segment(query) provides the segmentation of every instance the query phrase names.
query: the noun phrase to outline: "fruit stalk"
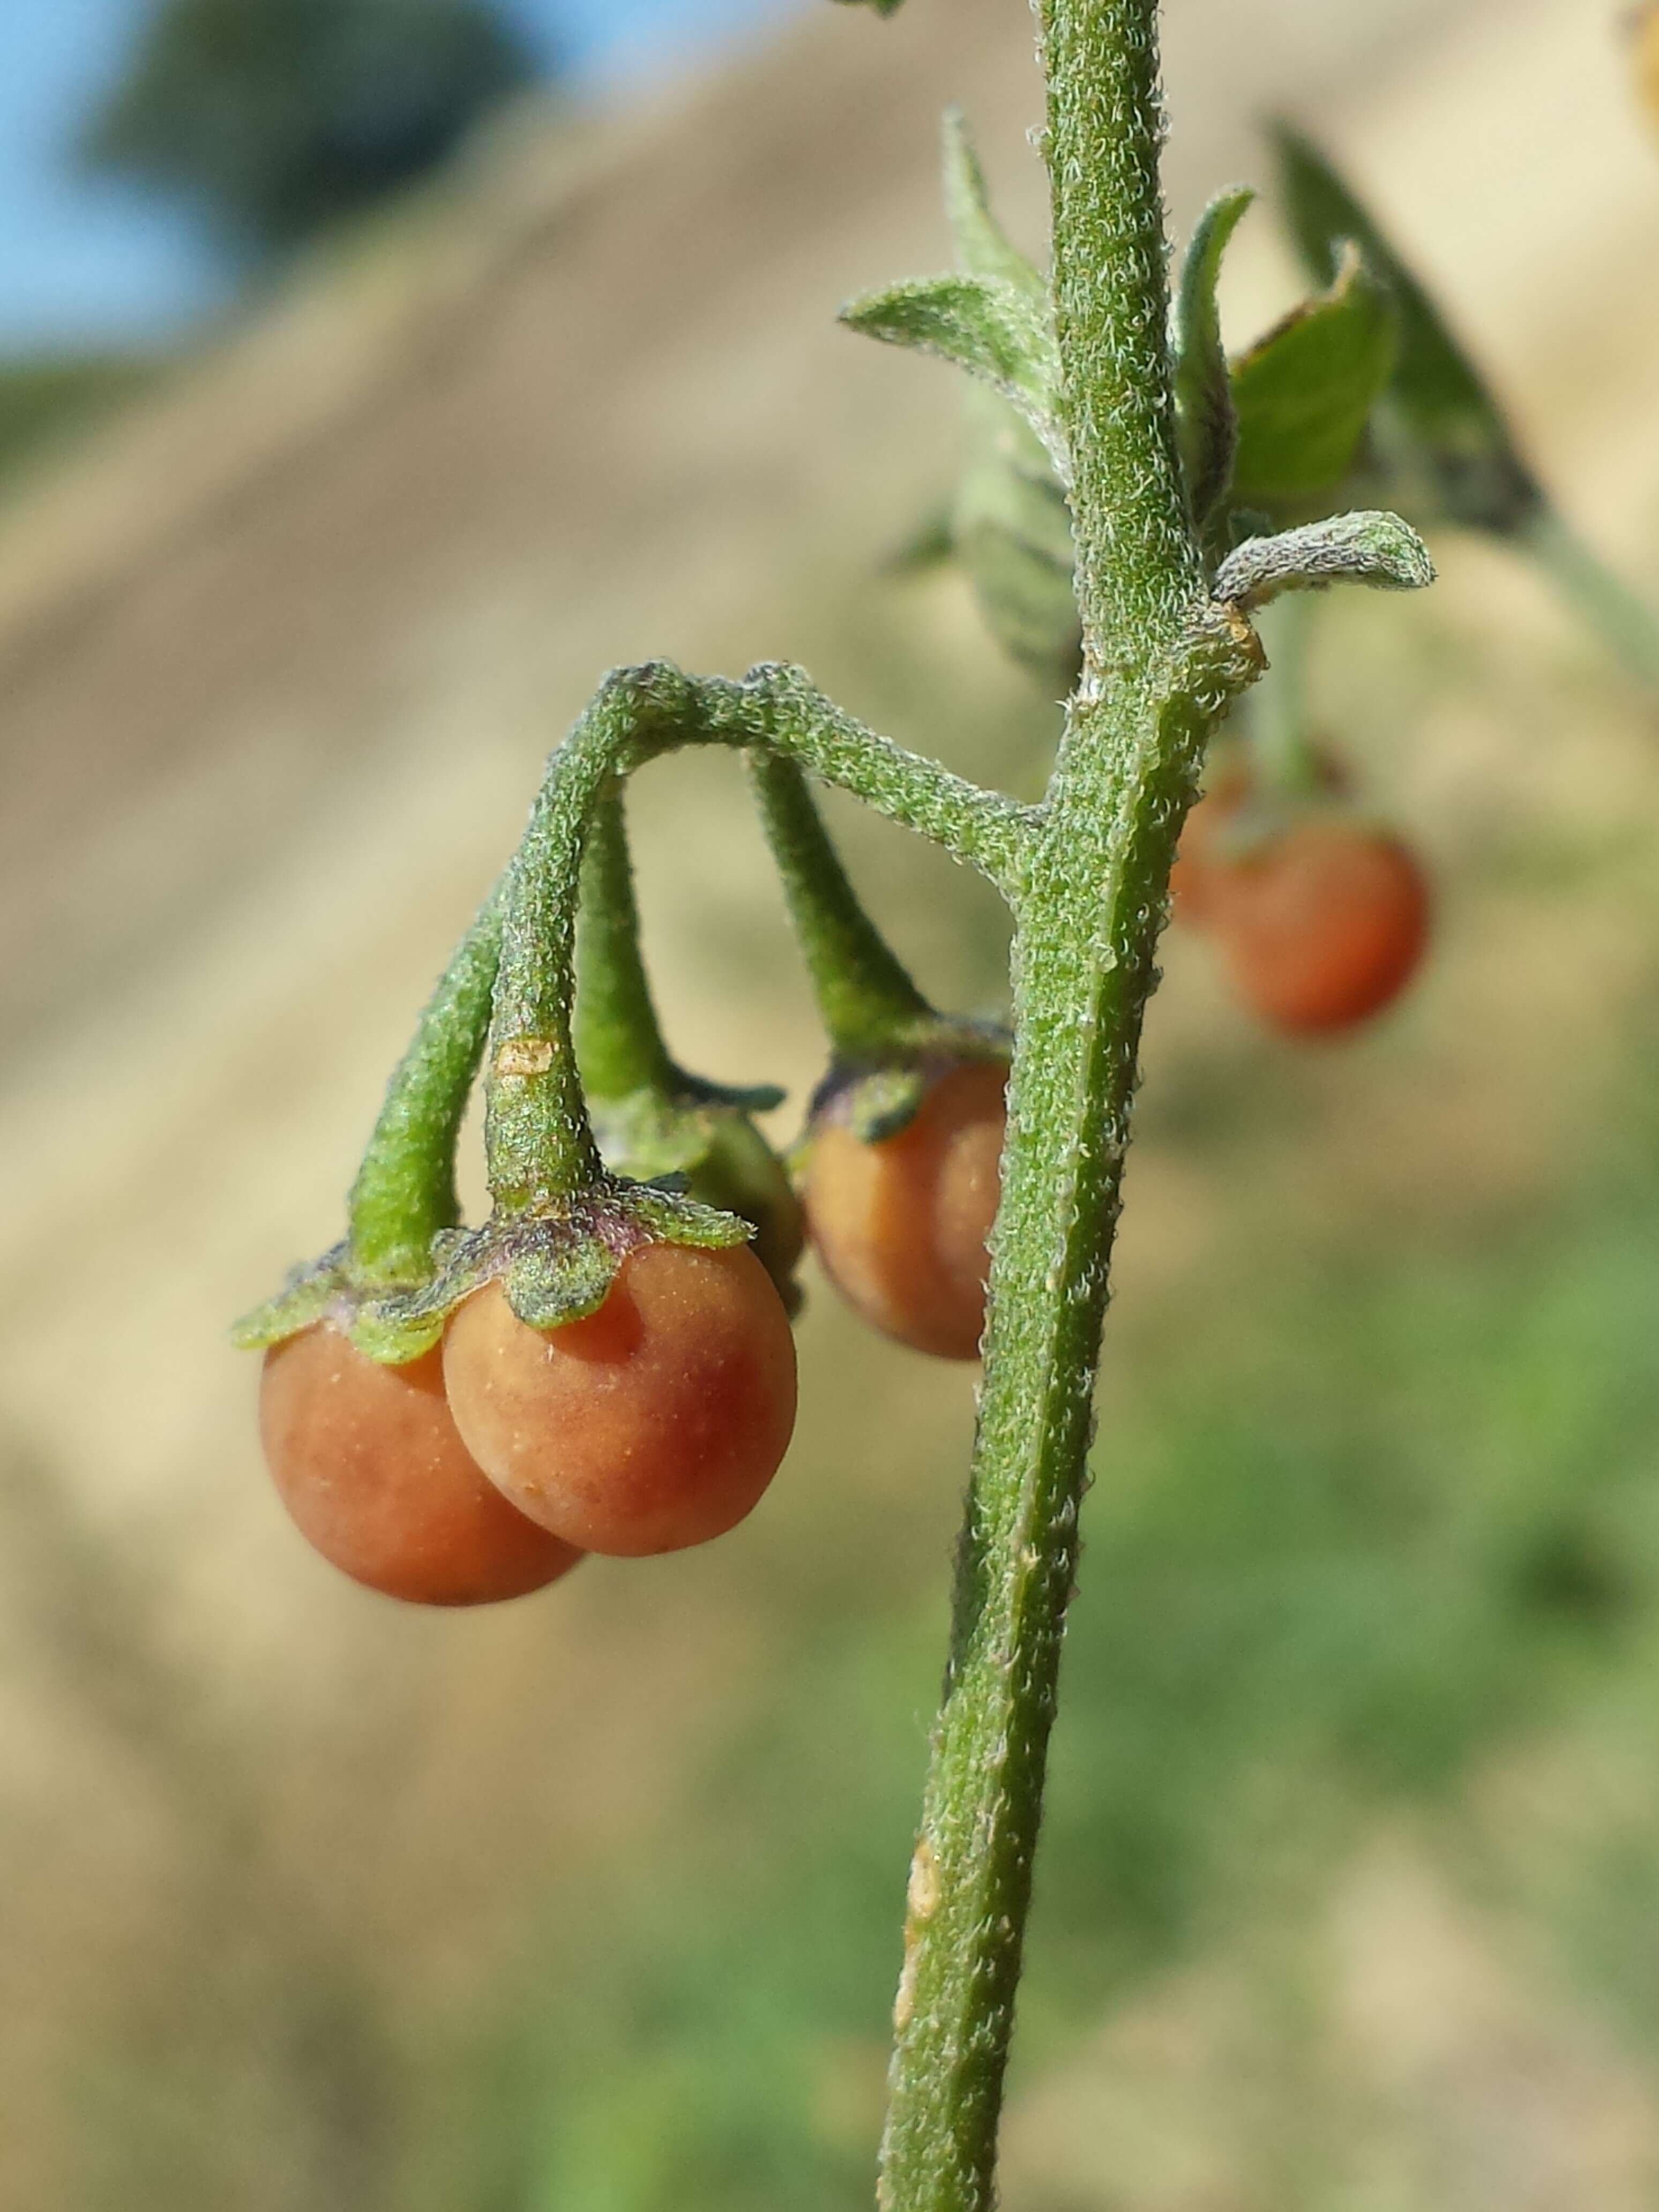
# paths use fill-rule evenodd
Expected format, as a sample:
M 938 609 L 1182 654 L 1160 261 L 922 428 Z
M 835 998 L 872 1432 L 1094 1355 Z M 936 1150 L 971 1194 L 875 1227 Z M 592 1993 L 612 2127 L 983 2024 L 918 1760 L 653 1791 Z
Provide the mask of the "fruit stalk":
M 497 884 L 461 943 L 420 1017 L 414 1038 L 394 1073 L 348 1202 L 353 1278 L 366 1290 L 420 1284 L 429 1273 L 432 1238 L 460 1218 L 455 1182 L 455 1148 L 490 1020 L 491 996 L 500 957 L 503 884 Z
M 867 915 L 846 874 L 799 767 L 785 757 L 756 749 L 747 756 L 751 787 L 833 1051 L 849 1059 L 873 1054 L 933 1012 Z
M 576 1000 L 573 1027 L 584 1090 L 590 1100 L 617 1099 L 636 1091 L 672 1092 L 678 1073 L 661 1034 L 641 949 L 638 912 L 626 830 L 623 788 L 619 784 L 601 793 L 589 824 L 582 862 L 581 896 L 576 943 Z
M 1036 836 L 1013 891 L 1016 1034 L 1001 1207 L 993 1237 L 985 1382 L 957 1581 L 950 1660 L 912 1871 L 878 2198 L 883 2212 L 985 2212 L 993 2202 L 997 2127 L 1039 1823 L 1066 1608 L 1075 1578 L 1092 1398 L 1144 1009 L 1176 842 L 1209 730 L 1260 669 L 1259 648 L 1243 618 L 1210 602 L 1178 473 L 1166 344 L 1168 290 L 1158 161 L 1161 125 L 1155 0 L 1043 0 L 1042 23 L 1054 244 L 1054 301 L 1062 369 L 1061 414 L 1070 450 L 1085 663 Z

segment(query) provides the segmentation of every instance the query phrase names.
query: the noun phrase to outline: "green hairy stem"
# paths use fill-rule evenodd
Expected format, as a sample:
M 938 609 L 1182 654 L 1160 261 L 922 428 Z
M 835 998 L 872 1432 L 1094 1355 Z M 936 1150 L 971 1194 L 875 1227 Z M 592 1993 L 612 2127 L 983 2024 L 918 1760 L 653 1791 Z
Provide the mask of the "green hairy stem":
M 816 690 L 798 669 L 764 664 L 740 681 L 692 678 L 665 663 L 613 672 L 553 755 L 507 880 L 485 1076 L 486 1141 L 489 1184 L 499 1212 L 508 1217 L 559 1204 L 597 1179 L 600 1163 L 585 1103 L 573 1034 L 578 891 L 585 845 L 614 781 L 665 753 L 693 744 L 771 750 L 927 836 L 1005 886 L 1018 879 L 1036 829 L 1033 813 L 873 734 Z
M 1141 1027 L 1176 845 L 1208 732 L 1260 664 L 1243 618 L 1210 605 L 1179 476 L 1166 347 L 1168 295 L 1158 163 L 1160 127 L 1155 0 L 1047 0 L 1042 10 L 1062 424 L 1068 445 L 1085 665 L 1015 908 L 1015 1044 L 1000 1212 L 993 1239 L 985 1371 L 945 1686 L 913 1866 L 878 2196 L 883 2212 L 982 2212 L 993 2203 L 998 2119 L 1030 1887 L 1066 1608 L 1075 1577 L 1091 1407 Z
M 849 1059 L 878 1054 L 884 1045 L 930 1016 L 932 1010 L 865 911 L 842 866 L 800 769 L 787 757 L 757 750 L 749 755 L 750 778 L 770 848 L 783 884 L 795 933 L 811 978 L 819 1012 L 835 1053 Z
M 580 1018 L 586 1080 L 599 1097 L 672 1083 L 642 968 L 619 796 L 622 780 L 659 754 L 690 744 L 742 750 L 834 1048 L 870 1055 L 935 1016 L 860 908 L 816 811 L 807 778 L 842 788 L 987 875 L 1012 908 L 1014 1032 L 1000 1208 L 992 1238 L 985 1364 L 945 1680 L 912 1869 L 878 2197 L 882 2212 L 990 2212 L 1000 2108 L 1091 1434 L 1091 1411 L 1145 1011 L 1177 841 L 1211 732 L 1264 665 L 1245 607 L 1340 576 L 1404 588 L 1429 580 L 1427 555 L 1395 518 L 1370 514 L 1235 548 L 1212 590 L 1193 514 L 1222 495 L 1233 429 L 1224 374 L 1186 441 L 1203 497 L 1184 484 L 1168 340 L 1170 300 L 1160 189 L 1157 0 L 1039 0 L 1054 258 L 1048 290 L 996 233 L 960 131 L 946 149 L 959 234 L 993 272 L 900 288 L 848 312 L 874 335 L 948 354 L 1025 406 L 1068 483 L 1083 660 L 1047 796 L 1035 809 L 985 790 L 865 729 L 789 666 L 762 665 L 740 681 L 692 678 L 662 663 L 613 672 L 553 756 L 504 891 L 476 926 L 396 1083 L 353 1202 L 353 1230 L 392 1265 L 453 1216 L 447 1155 L 493 976 L 484 1089 L 490 1186 L 505 1215 L 557 1207 L 600 1173 L 572 1034 Z M 1220 357 L 1218 326 L 1194 288 L 1213 280 L 1213 254 L 1189 283 L 1188 322 Z M 435 1130 L 398 1163 L 399 1133 L 416 1106 Z M 1539 545 L 1583 594 L 1591 590 L 1568 547 Z M 575 921 L 584 866 L 588 894 L 582 947 Z M 1634 659 L 1643 641 L 1621 613 Z
M 460 1219 L 455 1179 L 455 1147 L 484 1044 L 500 953 L 503 886 L 498 884 L 461 943 L 419 1018 L 415 1037 L 395 1072 L 349 1200 L 349 1245 L 353 1278 L 364 1289 L 397 1288 L 422 1283 L 429 1273 L 433 1237 Z
M 620 787 L 605 792 L 590 822 L 582 866 L 580 909 L 577 933 L 574 1031 L 577 1059 L 586 1096 L 595 1100 L 619 1099 L 641 1091 L 669 1095 L 678 1086 L 679 1076 L 661 1034 L 640 946 L 638 915 Z

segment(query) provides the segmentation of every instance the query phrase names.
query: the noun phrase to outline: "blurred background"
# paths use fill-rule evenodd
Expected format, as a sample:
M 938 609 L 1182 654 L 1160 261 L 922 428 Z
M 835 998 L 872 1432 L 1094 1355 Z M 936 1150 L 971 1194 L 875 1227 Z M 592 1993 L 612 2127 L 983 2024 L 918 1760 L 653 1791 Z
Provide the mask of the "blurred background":
M 939 1666 L 973 1378 L 866 1338 L 810 1282 L 799 1443 L 753 1520 L 703 1553 L 587 1566 L 546 1595 L 469 1617 L 405 1612 L 337 1578 L 289 1530 L 258 1462 L 252 1361 L 224 1348 L 227 1322 L 339 1233 L 342 1192 L 416 1004 L 515 838 L 544 755 L 609 664 L 662 653 L 708 671 L 793 656 L 876 726 L 1015 790 L 1039 787 L 1056 709 L 986 641 L 960 578 L 882 570 L 952 479 L 957 425 L 944 374 L 836 329 L 848 293 L 941 264 L 937 113 L 966 106 L 1012 228 L 1040 247 L 1039 88 L 1024 0 L 915 0 L 890 24 L 847 9 L 739 0 L 67 0 L 0 27 L 0 1212 L 7 1316 L 0 1354 L 0 2206 L 19 2212 L 818 2212 L 868 2202 L 903 1881 Z M 1635 2212 L 1659 2197 L 1659 710 L 1501 547 L 1442 533 L 1440 587 L 1422 599 L 1332 602 L 1314 645 L 1318 721 L 1432 866 L 1440 913 L 1432 966 L 1399 1012 L 1354 1041 L 1313 1051 L 1267 1039 L 1231 1000 L 1204 942 L 1172 930 L 1151 1029 L 1007 2134 L 1008 2212 Z M 1636 104 L 1613 0 L 1170 0 L 1170 197 L 1177 227 L 1222 183 L 1267 177 L 1259 119 L 1284 110 L 1322 135 L 1451 307 L 1571 521 L 1638 582 L 1659 564 L 1659 143 Z M 634 809 L 653 964 L 676 1045 L 708 1073 L 811 1088 L 820 1046 L 732 764 L 682 758 L 641 780 Z M 941 1003 L 994 1011 L 1004 991 L 1000 917 L 964 877 L 837 805 L 860 880 Z M 1240 233 L 1223 303 L 1237 344 L 1297 289 L 1270 210 Z

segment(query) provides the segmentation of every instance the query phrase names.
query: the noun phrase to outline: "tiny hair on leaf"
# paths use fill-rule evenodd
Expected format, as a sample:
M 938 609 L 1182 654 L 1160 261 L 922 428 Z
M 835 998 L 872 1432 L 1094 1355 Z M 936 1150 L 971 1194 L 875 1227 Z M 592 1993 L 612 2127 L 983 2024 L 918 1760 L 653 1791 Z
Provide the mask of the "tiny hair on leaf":
M 999 392 L 1024 415 L 1063 471 L 1063 449 L 1056 423 L 1054 401 L 1059 371 L 1053 336 L 1043 312 L 1030 296 L 1003 280 L 951 274 L 905 283 L 854 300 L 842 308 L 840 319 L 847 326 L 885 343 L 936 356 L 956 364 Z
M 1382 511 L 1355 511 L 1272 536 L 1249 538 L 1236 547 L 1222 563 L 1214 581 L 1217 598 L 1249 611 L 1265 605 L 1285 592 L 1322 588 L 1336 582 L 1352 582 L 1387 590 L 1423 589 L 1434 580 L 1435 570 L 1427 549 L 1419 534 L 1398 516 Z

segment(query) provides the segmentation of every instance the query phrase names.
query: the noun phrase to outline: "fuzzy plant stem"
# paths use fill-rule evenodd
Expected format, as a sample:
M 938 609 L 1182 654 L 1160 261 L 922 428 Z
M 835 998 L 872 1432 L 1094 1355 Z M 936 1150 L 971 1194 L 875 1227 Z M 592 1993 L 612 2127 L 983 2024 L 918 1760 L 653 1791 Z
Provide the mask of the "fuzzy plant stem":
M 466 934 L 420 1017 L 414 1038 L 393 1076 L 349 1200 L 349 1251 L 353 1279 L 364 1290 L 394 1289 L 422 1284 L 430 1275 L 432 1239 L 459 1219 L 454 1169 L 457 1142 L 487 1034 L 500 953 L 504 885 L 498 884 Z
M 577 893 L 586 846 L 618 781 L 661 754 L 693 744 L 767 749 L 859 797 L 891 819 L 926 835 L 1007 890 L 1018 878 L 1036 831 L 1032 811 L 888 742 L 836 707 L 796 668 L 764 663 L 739 681 L 691 678 L 665 662 L 613 672 L 553 755 L 507 882 L 485 1076 L 486 1150 L 490 1188 L 499 1212 L 509 1216 L 559 1205 L 600 1176 L 599 1158 L 584 1098 L 573 1031 Z M 596 867 L 615 866 L 602 846 Z
M 1242 617 L 1210 602 L 1178 476 L 1166 349 L 1167 276 L 1158 163 L 1161 125 L 1154 0 L 1045 0 L 1041 11 L 1064 429 L 1069 444 L 1085 663 L 1042 819 L 1014 894 L 1016 1034 L 1001 1208 L 993 1240 L 986 1366 L 945 1689 L 912 1870 L 878 2196 L 883 2212 L 985 2212 L 993 2202 L 997 2127 L 1036 1848 L 1066 1608 L 1078 1570 L 1077 1527 L 1139 1036 L 1174 851 L 1209 730 L 1259 668 L 1259 648 Z
M 574 1041 L 585 1092 L 595 1100 L 619 1099 L 643 1091 L 667 1096 L 678 1087 L 678 1073 L 662 1036 L 641 950 L 638 914 L 620 784 L 604 790 L 590 823 L 582 864 L 580 908 L 577 931 Z
M 847 876 L 802 772 L 793 760 L 757 749 L 746 756 L 750 783 L 826 1031 L 838 1059 L 870 1058 L 933 1012 L 866 912 Z

